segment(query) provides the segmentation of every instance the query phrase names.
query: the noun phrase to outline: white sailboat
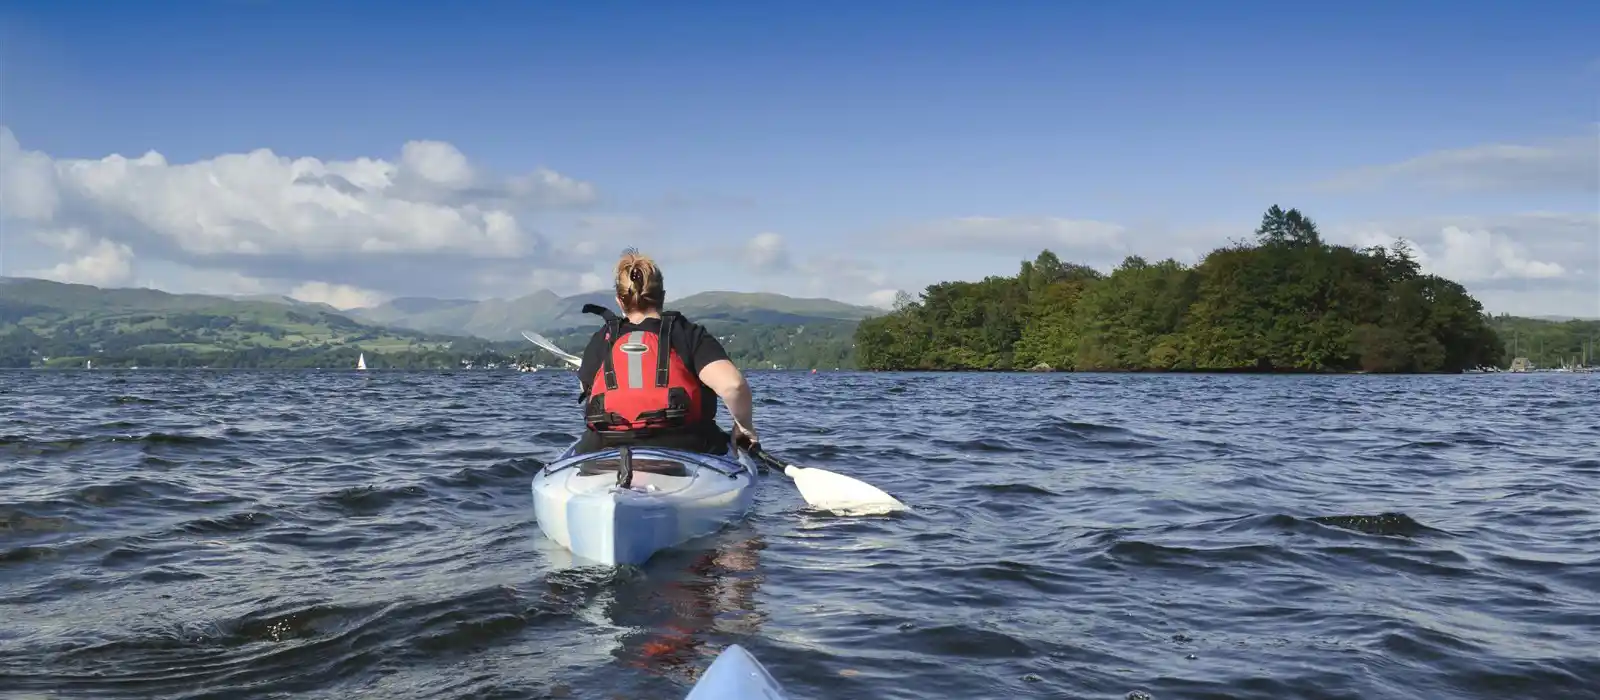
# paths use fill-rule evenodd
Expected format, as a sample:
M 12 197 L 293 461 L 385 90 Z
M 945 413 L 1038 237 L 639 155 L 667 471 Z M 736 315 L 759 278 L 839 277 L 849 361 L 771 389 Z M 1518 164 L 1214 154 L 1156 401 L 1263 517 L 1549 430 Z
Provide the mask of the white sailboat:
M 367 369 L 364 357 L 364 353 L 361 353 L 358 358 L 356 369 L 359 371 L 363 371 Z

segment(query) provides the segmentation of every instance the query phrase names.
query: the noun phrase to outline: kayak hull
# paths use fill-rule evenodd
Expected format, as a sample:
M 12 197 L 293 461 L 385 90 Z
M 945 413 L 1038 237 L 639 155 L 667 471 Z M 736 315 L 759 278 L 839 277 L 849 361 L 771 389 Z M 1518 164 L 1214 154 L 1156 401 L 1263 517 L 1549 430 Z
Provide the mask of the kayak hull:
M 683 700 L 787 700 L 787 696 L 779 683 L 755 657 L 739 645 L 733 644 L 720 653 Z
M 655 553 L 713 533 L 744 516 L 753 502 L 758 468 L 753 458 L 739 449 L 722 456 L 653 447 L 631 448 L 632 478 L 626 489 L 617 483 L 621 457 L 617 448 L 575 456 L 575 443 L 533 477 L 531 488 L 536 519 L 544 535 L 584 561 L 607 565 L 643 563 Z

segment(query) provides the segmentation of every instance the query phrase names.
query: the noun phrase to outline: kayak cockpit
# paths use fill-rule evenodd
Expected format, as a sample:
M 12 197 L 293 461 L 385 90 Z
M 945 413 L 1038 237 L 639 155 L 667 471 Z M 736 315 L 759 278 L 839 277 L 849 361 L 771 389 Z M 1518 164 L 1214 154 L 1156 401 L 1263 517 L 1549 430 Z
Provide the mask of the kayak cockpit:
M 683 461 L 658 457 L 634 457 L 629 460 L 631 464 L 631 471 L 677 477 L 687 477 L 691 475 L 688 466 Z M 580 464 L 578 474 L 582 476 L 595 476 L 619 471 L 623 467 L 624 457 L 620 456 L 607 456 L 585 461 Z

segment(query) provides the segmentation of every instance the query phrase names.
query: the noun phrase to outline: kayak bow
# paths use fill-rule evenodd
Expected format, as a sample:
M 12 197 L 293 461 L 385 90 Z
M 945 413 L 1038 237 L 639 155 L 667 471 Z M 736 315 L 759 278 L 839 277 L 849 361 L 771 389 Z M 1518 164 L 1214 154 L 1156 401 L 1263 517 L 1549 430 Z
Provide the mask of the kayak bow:
M 721 652 L 683 700 L 787 700 L 787 696 L 779 683 L 755 657 L 738 644 L 733 644 Z

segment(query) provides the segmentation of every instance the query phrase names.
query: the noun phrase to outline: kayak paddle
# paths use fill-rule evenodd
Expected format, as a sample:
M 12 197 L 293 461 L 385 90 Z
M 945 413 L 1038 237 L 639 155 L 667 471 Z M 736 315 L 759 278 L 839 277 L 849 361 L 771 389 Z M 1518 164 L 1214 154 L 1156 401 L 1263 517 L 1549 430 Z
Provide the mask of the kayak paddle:
M 874 513 L 908 509 L 903 503 L 878 488 L 858 479 L 819 468 L 803 467 L 787 463 L 773 456 L 757 443 L 750 452 L 752 456 L 790 478 L 810 506 L 828 510 L 856 513 Z M 576 368 L 581 367 L 581 359 L 562 350 L 547 338 L 533 331 L 522 331 L 525 338 Z M 743 429 L 735 418 L 734 424 Z
M 526 339 L 542 348 L 576 368 L 581 367 L 581 359 L 562 350 L 547 338 L 537 333 L 530 331 L 523 331 L 522 334 Z
M 880 513 L 908 509 L 903 503 L 876 487 L 858 479 L 819 468 L 802 467 L 784 462 L 769 453 L 757 443 L 748 451 L 755 457 L 791 479 L 808 505 L 820 509 L 859 514 Z

